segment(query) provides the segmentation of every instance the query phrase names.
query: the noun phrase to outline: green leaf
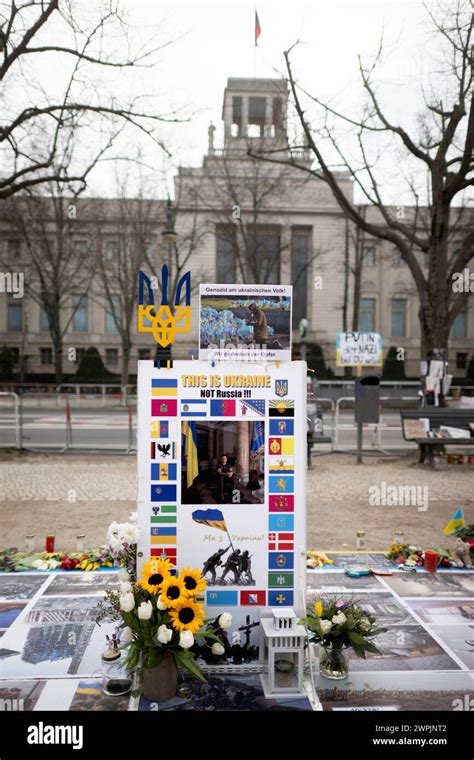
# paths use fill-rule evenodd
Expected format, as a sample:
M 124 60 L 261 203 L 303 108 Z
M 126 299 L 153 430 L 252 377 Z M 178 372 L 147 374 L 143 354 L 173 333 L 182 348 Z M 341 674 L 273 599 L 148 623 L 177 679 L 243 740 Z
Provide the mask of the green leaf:
M 207 681 L 201 669 L 197 663 L 194 656 L 193 652 L 176 650 L 172 652 L 176 661 L 184 667 L 202 682 L 207 684 Z

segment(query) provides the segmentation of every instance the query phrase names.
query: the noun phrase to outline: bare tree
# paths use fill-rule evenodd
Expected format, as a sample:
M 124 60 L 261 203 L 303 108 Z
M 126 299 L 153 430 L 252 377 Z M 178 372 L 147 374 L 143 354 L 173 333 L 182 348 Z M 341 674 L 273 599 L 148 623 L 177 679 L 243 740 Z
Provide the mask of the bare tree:
M 348 115 L 310 94 L 296 81 L 291 60 L 292 48 L 284 54 L 297 119 L 304 133 L 304 143 L 312 152 L 314 162 L 311 167 L 298 160 L 298 150 L 288 161 L 261 151 L 259 157 L 264 160 L 294 166 L 328 185 L 344 214 L 363 232 L 393 244 L 409 268 L 418 292 L 422 358 L 428 356 L 436 347 L 447 355 L 449 331 L 454 320 L 465 304 L 468 294 L 452 292 L 453 276 L 467 265 L 474 255 L 474 234 L 471 216 L 458 209 L 465 193 L 474 183 L 474 110 L 472 94 L 473 72 L 472 46 L 473 18 L 466 0 L 457 0 L 456 5 L 442 6 L 439 14 L 434 14 L 426 7 L 444 62 L 442 70 L 437 70 L 429 89 L 423 81 L 421 88 L 417 135 L 390 116 L 375 76 L 382 59 L 382 44 L 371 66 L 365 66 L 359 58 L 359 72 L 366 99 L 361 116 Z M 381 153 L 391 154 L 395 165 L 408 164 L 403 192 L 411 194 L 413 211 L 402 217 L 384 199 L 383 186 L 387 179 Z M 366 202 L 378 212 L 380 221 L 371 214 L 364 215 L 343 190 L 338 173 L 344 168 Z M 310 108 L 322 115 L 321 123 L 313 127 Z M 452 250 L 450 236 L 455 223 L 457 245 Z M 425 206 L 420 203 L 420 190 L 427 187 Z M 338 126 L 346 128 L 345 136 L 339 135 Z M 353 136 L 349 146 L 348 131 Z
M 205 168 L 191 188 L 187 187 L 187 193 L 193 195 L 196 205 L 207 212 L 207 225 L 211 233 L 216 235 L 226 244 L 236 262 L 236 276 L 241 282 L 263 283 L 280 283 L 280 268 L 285 256 L 290 256 L 288 240 L 281 235 L 281 228 L 287 220 L 285 210 L 290 195 L 296 193 L 308 180 L 299 178 L 290 167 L 270 168 L 243 152 L 238 155 L 224 151 L 205 164 Z M 319 247 L 313 246 L 305 259 L 291 268 L 292 284 L 296 285 L 307 277 L 312 264 L 324 251 Z
M 108 142 L 109 133 L 130 127 L 150 137 L 160 148 L 164 147 L 155 129 L 160 122 L 177 120 L 175 114 L 156 114 L 156 101 L 148 107 L 143 94 L 127 98 L 127 72 L 138 67 L 151 66 L 160 47 L 156 42 L 156 29 L 145 42 L 142 35 L 133 34 L 118 0 L 105 0 L 84 4 L 76 0 L 0 0 L 0 100 L 3 104 L 0 131 L 0 200 L 28 189 L 53 183 L 78 189 L 84 186 L 89 165 L 87 158 L 89 146 Z M 72 134 L 80 134 L 81 141 L 66 163 L 61 159 L 66 155 L 64 148 Z M 56 66 L 57 80 L 41 76 L 41 65 Z M 120 82 L 113 81 L 111 72 L 120 70 Z
M 60 384 L 62 380 L 63 348 L 65 336 L 77 310 L 81 307 L 81 297 L 89 291 L 94 272 L 94 265 L 87 240 L 87 227 L 83 221 L 87 214 L 87 202 L 81 202 L 81 212 L 77 214 L 78 199 L 69 193 L 67 187 L 61 183 L 52 182 L 47 185 L 48 197 L 40 196 L 31 191 L 24 196 L 18 195 L 9 199 L 2 208 L 6 220 L 22 242 L 24 255 L 20 265 L 24 273 L 24 285 L 27 295 L 40 306 L 45 316 L 53 347 L 53 358 L 56 383 Z M 8 254 L 1 264 L 7 269 L 17 271 L 20 263 L 9 258 Z
M 127 186 L 124 182 L 118 184 L 117 199 L 102 203 L 98 198 L 95 202 L 93 230 L 93 246 L 95 259 L 97 263 L 97 277 L 91 292 L 91 298 L 105 309 L 109 315 L 120 337 L 121 353 L 121 383 L 124 387 L 128 382 L 130 356 L 132 345 L 132 331 L 136 323 L 136 317 L 138 294 L 138 276 L 146 261 L 150 251 L 156 250 L 159 245 L 159 231 L 163 221 L 163 203 L 150 198 L 146 198 L 141 190 L 132 198 L 127 193 Z

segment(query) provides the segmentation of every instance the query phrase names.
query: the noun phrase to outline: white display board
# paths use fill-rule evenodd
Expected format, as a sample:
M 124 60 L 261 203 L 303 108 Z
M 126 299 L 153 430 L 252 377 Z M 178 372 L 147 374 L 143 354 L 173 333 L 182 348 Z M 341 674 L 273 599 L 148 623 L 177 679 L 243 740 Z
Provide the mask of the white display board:
M 288 362 L 280 364 L 213 364 L 203 361 L 175 361 L 172 368 L 155 368 L 153 361 L 139 361 L 138 366 L 138 426 L 137 435 L 139 544 L 138 549 L 138 572 L 150 556 L 166 556 L 179 567 L 194 566 L 204 572 L 208 584 L 203 599 L 208 617 L 226 610 L 233 613 L 234 627 L 258 621 L 262 608 L 291 606 L 301 614 L 305 587 L 306 542 L 306 362 Z

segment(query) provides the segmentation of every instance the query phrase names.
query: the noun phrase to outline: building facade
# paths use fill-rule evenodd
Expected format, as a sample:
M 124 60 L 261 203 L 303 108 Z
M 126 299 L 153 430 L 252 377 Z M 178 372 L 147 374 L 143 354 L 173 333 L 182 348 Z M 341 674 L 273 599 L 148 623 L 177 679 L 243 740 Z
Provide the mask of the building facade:
M 417 293 L 409 270 L 396 249 L 387 242 L 358 234 L 346 221 L 328 186 L 318 178 L 284 164 L 289 155 L 287 132 L 288 86 L 286 80 L 229 78 L 224 94 L 221 131 L 209 125 L 208 150 L 200 167 L 180 167 L 175 178 L 175 224 L 177 235 L 176 251 L 164 245 L 161 234 L 165 225 L 165 202 L 155 200 L 147 211 L 150 225 L 140 267 L 149 274 L 158 274 L 162 262 L 191 271 L 194 290 L 200 282 L 230 283 L 235 282 L 292 284 L 294 289 L 293 314 L 295 357 L 300 356 L 301 342 L 297 328 L 302 318 L 309 320 L 305 341 L 309 352 L 315 343 L 322 347 L 326 363 L 336 373 L 335 333 L 345 328 L 379 332 L 383 338 L 384 358 L 390 347 L 404 348 L 406 376 L 419 376 L 420 334 Z M 91 212 L 80 214 L 81 228 L 72 234 L 71 244 L 82 250 L 85 262 L 94 274 L 87 285 L 65 294 L 63 373 L 74 373 L 66 349 L 75 348 L 77 357 L 90 344 L 97 348 L 108 370 L 119 373 L 124 343 L 111 312 L 111 301 L 103 298 L 104 282 L 94 269 L 98 245 L 109 250 L 111 289 L 116 288 L 119 270 L 113 268 L 114 257 L 129 256 L 121 238 L 133 239 L 136 227 L 129 218 L 128 233 L 118 233 L 124 214 L 119 202 L 89 199 L 83 203 Z M 26 357 L 27 374 L 53 372 L 53 349 L 49 336 L 48 323 L 40 304 L 26 293 L 22 299 L 0 293 L 0 343 L 11 347 L 19 357 Z M 450 372 L 458 378 L 464 377 L 474 349 L 474 309 L 468 305 L 453 324 L 450 342 Z M 132 319 L 129 373 L 135 375 L 137 359 L 154 356 L 152 336 L 136 332 L 136 317 Z M 188 358 L 198 345 L 198 300 L 195 290 L 192 300 L 192 332 L 179 337 L 172 351 L 175 358 Z M 7 219 L 0 220 L 2 246 L 11 259 L 21 261 L 25 242 Z M 348 175 L 340 174 L 339 181 L 344 193 L 352 200 L 354 187 Z M 310 168 L 310 156 L 303 147 L 299 152 L 298 161 Z M 365 207 L 368 220 L 380 222 L 376 208 Z M 355 280 L 359 280 L 358 314 L 354 317 Z M 413 217 L 413 208 L 398 210 L 409 223 Z M 268 157 L 266 162 L 251 157 L 255 152 Z M 97 236 L 97 218 L 106 219 Z M 130 289 L 138 287 L 134 277 L 127 282 Z M 224 136 L 217 145 L 216 131 Z

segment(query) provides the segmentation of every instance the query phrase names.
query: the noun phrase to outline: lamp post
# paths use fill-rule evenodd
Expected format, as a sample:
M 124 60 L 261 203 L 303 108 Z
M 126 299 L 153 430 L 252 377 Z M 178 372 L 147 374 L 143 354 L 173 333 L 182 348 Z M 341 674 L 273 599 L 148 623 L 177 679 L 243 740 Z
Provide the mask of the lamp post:
M 177 235 L 174 226 L 174 216 L 171 199 L 168 194 L 166 209 L 166 215 L 165 228 L 161 233 L 163 242 L 168 248 L 168 266 L 170 274 L 173 272 L 173 266 L 172 255 L 176 245 Z M 156 355 L 156 360 L 163 362 L 165 362 L 171 359 L 171 345 L 166 347 L 162 347 L 157 344 Z M 167 293 L 169 296 L 174 294 Z

